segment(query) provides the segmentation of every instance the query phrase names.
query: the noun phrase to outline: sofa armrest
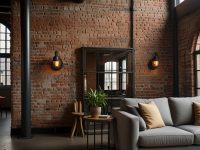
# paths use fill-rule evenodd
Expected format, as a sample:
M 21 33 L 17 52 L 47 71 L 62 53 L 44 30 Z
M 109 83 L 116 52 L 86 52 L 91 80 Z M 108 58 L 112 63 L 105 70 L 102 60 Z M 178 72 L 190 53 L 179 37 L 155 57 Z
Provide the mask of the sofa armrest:
M 117 135 L 114 136 L 118 138 L 115 141 L 116 144 L 117 142 L 117 148 L 118 146 L 119 150 L 136 150 L 138 149 L 137 142 L 138 144 L 139 132 L 139 119 L 138 117 L 124 111 L 112 109 L 112 114 L 115 119 L 114 121 L 115 131 L 117 131 Z

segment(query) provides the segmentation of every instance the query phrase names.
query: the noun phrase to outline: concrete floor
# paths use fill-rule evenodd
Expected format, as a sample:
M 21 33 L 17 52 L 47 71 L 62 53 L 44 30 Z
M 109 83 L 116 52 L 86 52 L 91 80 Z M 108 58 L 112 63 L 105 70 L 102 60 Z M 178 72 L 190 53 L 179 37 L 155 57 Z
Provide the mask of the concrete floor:
M 15 137 L 11 137 L 10 134 L 10 129 L 11 123 L 10 114 L 8 114 L 7 119 L 4 113 L 3 115 L 0 119 L 0 150 L 85 150 L 87 149 L 86 145 L 87 141 L 86 136 L 83 138 L 84 137 L 79 137 L 69 138 L 69 135 L 65 134 L 59 135 L 52 134 L 54 135 L 46 134 L 41 134 L 33 135 L 33 138 L 31 139 L 22 139 Z M 93 144 L 93 136 L 88 136 L 90 137 L 89 140 L 90 144 Z M 104 139 L 105 144 L 107 142 L 107 138 L 105 134 L 103 139 Z M 100 137 L 97 137 L 97 143 L 100 143 Z M 91 146 L 90 149 L 93 149 Z

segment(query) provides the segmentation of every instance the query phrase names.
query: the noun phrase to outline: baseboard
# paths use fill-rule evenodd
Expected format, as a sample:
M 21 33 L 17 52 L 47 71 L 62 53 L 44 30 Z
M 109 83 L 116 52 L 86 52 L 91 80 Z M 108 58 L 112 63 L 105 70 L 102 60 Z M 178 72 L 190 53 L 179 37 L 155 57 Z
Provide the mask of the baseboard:
M 71 129 L 71 127 L 56 127 L 52 128 L 32 128 L 31 130 L 33 135 L 34 134 L 53 134 L 64 133 L 68 134 L 66 133 L 70 133 Z M 11 135 L 20 135 L 21 132 L 21 128 L 11 128 Z

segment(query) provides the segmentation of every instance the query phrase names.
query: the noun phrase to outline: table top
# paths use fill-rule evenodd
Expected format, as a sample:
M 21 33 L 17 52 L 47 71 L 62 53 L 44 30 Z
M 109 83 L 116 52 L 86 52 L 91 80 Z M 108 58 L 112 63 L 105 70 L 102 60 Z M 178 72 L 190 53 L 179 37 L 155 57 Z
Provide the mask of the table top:
M 72 112 L 73 115 L 80 116 L 84 116 L 84 113 L 82 112 Z
M 88 121 L 95 122 L 111 122 L 113 119 L 114 118 L 110 115 L 101 115 L 97 118 L 93 118 L 89 115 L 87 116 L 85 116 L 82 118 Z

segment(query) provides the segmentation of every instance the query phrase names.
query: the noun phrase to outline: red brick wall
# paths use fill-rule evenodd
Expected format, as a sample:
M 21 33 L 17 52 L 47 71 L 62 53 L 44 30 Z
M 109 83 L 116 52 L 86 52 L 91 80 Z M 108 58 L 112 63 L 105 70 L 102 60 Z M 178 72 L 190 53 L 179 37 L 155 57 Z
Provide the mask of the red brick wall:
M 73 100 L 81 98 L 82 89 L 81 62 L 81 56 L 80 47 L 130 47 L 130 0 L 100 0 L 86 0 L 84 3 L 78 4 L 67 1 L 49 0 L 42 1 L 40 0 L 32 0 L 31 31 L 31 36 L 32 44 L 31 48 L 32 96 L 32 127 L 36 128 L 62 126 L 71 126 L 72 122 L 72 118 L 71 114 Z M 172 96 L 173 77 L 172 66 L 172 49 L 171 26 L 168 0 L 135 0 L 134 31 L 134 39 L 136 63 L 135 74 L 136 74 L 135 93 L 136 97 L 151 97 Z M 19 4 L 18 0 L 14 0 L 12 7 L 13 14 L 12 19 L 12 66 L 12 128 L 16 128 L 20 127 L 21 93 L 20 65 L 21 60 L 20 27 Z M 59 72 L 55 72 L 50 69 L 49 63 L 55 50 L 59 51 L 64 63 L 64 68 Z M 153 71 L 148 69 L 147 65 L 154 52 L 158 52 L 160 59 L 160 65 L 158 69 Z
M 197 11 L 193 13 L 179 19 L 178 24 L 178 40 L 179 60 L 179 82 L 180 96 L 194 96 L 194 77 L 193 70 L 194 66 L 193 61 L 193 52 L 195 48 L 196 40 L 200 30 L 200 11 Z
M 170 5 L 168 0 L 135 0 L 135 7 L 134 18 L 135 22 L 134 26 L 135 54 L 136 63 L 135 68 L 135 85 L 136 97 L 153 97 L 172 96 L 173 90 L 173 60 L 172 37 L 172 24 L 170 20 Z M 147 66 L 149 61 L 153 56 L 156 51 L 159 54 L 160 64 L 157 70 L 149 70 Z
M 88 0 L 81 4 L 73 3 L 68 1 L 48 0 L 43 1 L 39 0 L 32 0 L 31 25 L 31 36 L 32 44 L 31 48 L 32 96 L 32 127 L 36 128 L 62 126 L 71 126 L 73 120 L 71 115 L 72 109 L 72 104 L 74 100 L 81 97 L 82 90 L 81 61 L 81 53 L 79 48 L 83 46 L 98 47 L 129 47 L 130 14 L 129 9 L 129 1 L 119 0 L 115 3 L 111 1 Z M 13 14 L 12 23 L 13 32 L 12 51 L 12 128 L 16 128 L 20 127 L 21 94 L 20 90 L 21 86 L 20 73 L 21 68 L 20 65 L 20 56 L 21 52 L 20 43 L 20 15 L 19 2 L 15 0 L 12 7 Z M 64 68 L 58 73 L 52 72 L 48 64 L 52 58 L 55 50 L 59 51 L 64 63 Z

